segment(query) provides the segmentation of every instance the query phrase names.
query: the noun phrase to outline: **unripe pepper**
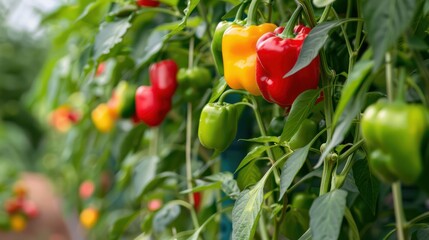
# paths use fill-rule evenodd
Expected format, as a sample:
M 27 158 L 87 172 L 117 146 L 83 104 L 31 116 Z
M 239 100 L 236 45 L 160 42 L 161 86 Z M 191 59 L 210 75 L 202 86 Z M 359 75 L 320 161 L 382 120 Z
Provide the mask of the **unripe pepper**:
M 255 76 L 256 66 L 256 43 L 262 35 L 268 32 L 274 31 L 276 25 L 269 23 L 265 23 L 260 25 L 253 25 L 243 26 L 236 24 L 231 25 L 223 34 L 222 43 L 222 51 L 224 67 L 224 76 L 227 83 L 232 89 L 244 89 L 253 95 L 261 95 Z
M 390 103 L 379 101 L 366 109 L 361 120 L 361 125 L 362 135 L 366 142 L 370 151 L 369 158 L 369 166 L 377 177 L 384 181 L 389 182 L 399 180 L 407 184 L 412 184 L 418 179 L 422 171 L 422 161 L 421 150 L 425 143 L 424 141 L 429 133 L 429 114 L 426 108 L 420 105 L 409 105 L 402 103 Z
M 299 25 L 294 28 L 295 37 L 287 37 L 283 38 L 284 27 L 276 28 L 274 32 L 266 33 L 258 40 L 256 48 L 257 55 L 256 70 L 256 81 L 263 96 L 267 101 L 275 103 L 284 108 L 290 107 L 293 103 L 297 96 L 306 90 L 317 88 L 320 76 L 319 57 L 315 57 L 309 65 L 292 75 L 285 78 L 282 77 L 289 72 L 296 63 L 304 41 L 311 29 L 301 25 Z
M 153 127 L 161 124 L 164 119 L 171 108 L 171 98 L 165 98 L 158 95 L 158 93 L 153 86 L 140 86 L 136 92 L 135 98 L 136 108 L 136 112 L 138 119 L 142 121 L 149 126 Z
M 224 68 L 222 56 L 222 41 L 223 35 L 227 28 L 228 28 L 234 23 L 232 22 L 222 21 L 218 23 L 218 24 L 213 35 L 213 39 L 211 45 L 211 49 L 212 55 L 214 59 L 215 65 L 217 70 L 220 75 L 224 75 Z
M 109 100 L 108 105 L 117 116 L 123 118 L 128 118 L 133 116 L 135 111 L 135 97 L 136 87 L 127 83 L 127 82 L 123 81 L 122 80 L 114 90 L 113 90 L 111 99 Z
M 304 119 L 300 126 L 298 130 L 292 137 L 289 142 L 289 147 L 293 150 L 304 147 L 306 145 L 316 136 L 318 128 L 317 124 L 312 120 L 310 119 Z
M 237 126 L 238 114 L 237 110 L 235 106 L 227 103 L 208 103 L 203 109 L 200 116 L 198 132 L 198 136 L 201 143 L 205 147 L 210 149 L 214 149 L 218 151 L 224 151 L 233 141 L 236 135 L 237 131 Z
M 108 105 L 104 103 L 103 103 L 101 104 L 100 104 L 92 111 L 91 116 L 93 122 L 97 129 L 101 132 L 109 132 L 114 126 L 116 122 L 116 115 Z
M 149 73 L 150 81 L 152 85 L 154 91 L 158 97 L 167 98 L 171 98 L 175 92 L 177 87 L 177 77 L 178 67 L 176 63 L 172 60 L 165 60 L 152 64 L 149 69 Z
M 192 101 L 200 98 L 200 96 L 204 93 L 207 88 L 211 86 L 211 79 L 212 79 L 210 71 L 206 68 L 202 67 L 195 67 L 187 69 L 184 68 L 180 69 L 177 75 L 177 80 L 179 84 L 179 90 L 183 91 L 183 96 L 186 101 Z

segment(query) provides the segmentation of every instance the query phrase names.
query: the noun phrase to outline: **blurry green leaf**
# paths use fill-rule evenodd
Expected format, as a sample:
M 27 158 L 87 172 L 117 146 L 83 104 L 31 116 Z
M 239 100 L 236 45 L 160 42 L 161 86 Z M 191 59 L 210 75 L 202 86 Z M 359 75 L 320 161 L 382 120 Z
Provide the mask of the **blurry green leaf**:
M 371 211 L 375 215 L 378 202 L 379 188 L 379 182 L 371 173 L 368 165 L 368 161 L 364 160 L 357 160 L 353 166 L 353 174 L 357 188 L 359 189 L 360 195 Z
M 258 143 L 268 143 L 272 142 L 273 143 L 277 143 L 279 142 L 279 138 L 275 136 L 262 136 L 260 137 L 248 139 L 238 139 L 241 141 L 253 142 Z
M 164 44 L 165 39 L 164 41 L 163 37 L 166 33 L 163 31 L 152 31 L 149 36 L 146 42 L 142 42 L 145 46 L 142 53 L 141 54 L 141 58 L 137 59 L 137 65 L 139 68 L 143 66 L 145 66 L 155 58 L 156 54 L 160 51 Z
M 118 160 L 121 161 L 125 158 L 127 154 L 128 154 L 138 147 L 143 137 L 144 133 L 146 129 L 146 125 L 142 124 L 138 124 L 127 133 L 124 138 L 120 145 Z
M 237 199 L 240 193 L 240 190 L 237 184 L 236 180 L 232 179 L 228 179 L 228 180 L 222 182 L 222 191 L 226 194 L 232 199 Z
M 166 35 L 166 39 L 168 39 L 178 33 L 182 31 L 187 25 L 188 18 L 189 18 L 192 12 L 197 6 L 200 1 L 201 0 L 188 0 L 187 3 L 188 4 L 184 11 L 185 16 L 182 19 L 182 20 L 178 26 L 168 34 Z
M 96 62 L 101 56 L 109 53 L 111 49 L 123 40 L 123 37 L 131 26 L 130 19 L 131 21 L 131 17 L 120 19 L 114 22 L 105 22 L 101 24 L 99 33 L 97 35 L 95 40 L 94 51 L 94 55 L 93 57 Z
M 384 62 L 385 54 L 393 45 L 397 44 L 398 39 L 406 30 L 412 22 L 414 14 L 417 9 L 417 0 L 382 0 L 376 1 L 370 0 L 366 0 L 361 2 L 363 6 L 363 13 L 368 39 L 374 51 L 374 69 L 378 69 L 383 62 Z
M 177 5 L 179 1 L 180 0 L 160 0 L 160 2 L 165 4 L 168 5 L 173 6 L 177 6 Z
M 237 168 L 235 172 L 237 172 L 249 163 L 254 160 L 258 158 L 266 151 L 274 146 L 275 145 L 271 146 L 260 145 L 255 147 L 249 152 L 247 154 L 242 160 Z
M 124 210 L 117 210 L 117 211 L 110 213 L 109 214 L 109 219 L 111 223 L 110 228 L 109 235 L 109 239 L 112 240 L 120 239 L 126 229 L 132 222 L 140 213 L 138 211 Z
M 178 21 L 174 21 L 176 22 L 170 22 L 158 25 L 155 29 L 156 31 L 160 31 L 173 30 L 178 26 L 180 22 Z M 188 19 L 187 23 L 187 27 L 194 28 L 200 25 L 203 21 L 201 18 L 202 17 L 192 17 Z
M 147 185 L 155 178 L 157 166 L 159 161 L 159 157 L 155 156 L 145 156 L 143 151 L 131 156 L 139 162 L 135 165 L 133 169 L 132 188 L 136 198 L 140 196 L 144 191 Z
M 181 210 L 178 204 L 166 204 L 162 209 L 157 212 L 156 213 L 154 218 L 153 219 L 153 230 L 156 232 L 161 232 L 165 230 L 169 224 L 173 222 L 179 215 Z

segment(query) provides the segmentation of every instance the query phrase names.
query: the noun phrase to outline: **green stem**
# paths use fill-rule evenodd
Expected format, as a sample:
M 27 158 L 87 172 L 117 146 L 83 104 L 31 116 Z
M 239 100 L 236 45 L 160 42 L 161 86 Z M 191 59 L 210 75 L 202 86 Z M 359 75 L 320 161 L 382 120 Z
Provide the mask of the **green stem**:
M 281 17 L 280 22 L 282 22 L 286 21 L 286 17 L 283 5 L 283 1 L 282 0 L 278 0 L 276 1 L 277 5 L 277 9 Z
M 429 217 L 429 212 L 426 212 L 422 214 L 409 221 L 409 224 L 414 224 L 425 219 Z
M 331 4 L 330 4 L 326 6 L 323 12 L 321 17 L 318 22 L 318 24 L 325 22 L 328 17 L 331 10 Z
M 224 100 L 227 95 L 235 93 L 245 95 L 243 96 L 247 96 L 249 95 L 246 91 L 242 90 L 241 90 L 230 89 L 226 91 L 220 96 L 218 101 L 220 104 L 224 102 Z
M 399 181 L 392 184 L 392 190 L 394 203 L 394 207 L 395 215 L 398 240 L 403 240 L 407 239 L 406 226 L 405 227 L 406 223 L 405 215 L 403 209 L 402 200 L 401 185 Z
M 298 0 L 299 6 L 300 4 L 303 8 L 303 10 L 311 28 L 313 28 L 316 26 L 317 22 L 316 23 L 314 12 L 311 3 L 310 4 L 309 0 Z
M 252 0 L 250 6 L 249 6 L 247 22 L 247 26 L 253 25 L 257 25 L 257 6 L 260 0 Z
M 393 90 L 392 67 L 391 56 L 390 52 L 387 52 L 385 56 L 386 66 L 386 80 L 387 96 L 389 101 L 392 102 L 393 100 Z
M 339 156 L 340 161 L 343 160 L 348 157 L 352 154 L 358 149 L 359 149 L 364 142 L 364 140 L 362 139 L 352 145 L 352 147 L 351 147 L 345 152 Z
M 333 74 L 329 68 L 327 63 L 326 56 L 324 49 L 321 49 L 320 53 L 322 72 L 321 77 L 323 90 L 324 92 L 324 108 L 325 114 L 326 126 L 328 130 L 327 135 L 327 141 L 328 143 L 331 139 L 333 131 L 332 124 L 332 117 L 333 113 L 334 113 L 332 100 L 331 95 L 332 88 L 331 84 L 331 80 L 334 78 Z
M 348 36 L 345 28 L 343 24 L 340 25 L 340 26 L 342 33 L 343 34 L 346 45 L 349 55 L 349 57 L 352 57 L 354 54 L 352 47 L 348 38 Z M 339 17 L 336 11 L 335 10 L 334 8 L 333 11 L 337 19 L 339 19 Z M 353 64 L 349 64 L 349 66 L 353 66 Z M 349 72 L 350 74 L 350 70 L 349 68 Z
M 188 189 L 192 189 L 192 172 L 191 157 L 191 153 L 192 125 L 192 103 L 188 103 L 187 106 L 187 116 L 186 137 L 186 167 L 187 183 L 187 187 Z M 192 206 L 194 206 L 194 202 L 193 195 L 190 191 L 188 194 L 188 200 Z
M 274 0 L 269 0 L 268 5 L 268 17 L 267 22 L 271 22 L 272 18 L 272 12 L 273 4 Z
M 353 216 L 349 209 L 349 208 L 346 207 L 345 210 L 345 217 L 349 225 L 349 226 L 353 233 L 354 234 L 352 238 L 349 239 L 359 240 L 360 239 L 359 232 L 358 228 L 355 221 L 354 220 Z
M 235 17 L 235 21 L 241 21 L 245 7 L 246 6 L 248 1 L 243 1 L 241 4 L 241 5 L 238 10 Z
M 320 190 L 319 192 L 319 196 L 320 196 L 328 192 L 329 188 L 330 180 L 331 182 L 332 173 L 334 165 L 335 164 L 326 158 L 325 157 L 323 170 L 322 177 Z
M 189 45 L 188 62 L 188 67 L 190 70 L 193 66 L 194 49 L 194 37 L 191 37 L 190 40 Z
M 267 233 L 267 229 L 264 218 L 261 212 L 261 215 L 259 219 L 259 227 L 261 238 L 263 240 L 269 240 L 268 234 Z
M 281 38 L 294 38 L 294 35 L 293 30 L 298 19 L 300 15 L 302 9 L 301 5 L 298 5 L 286 25 L 283 31 L 280 35 Z
M 255 116 L 259 128 L 262 136 L 267 136 L 267 132 L 260 113 L 259 108 L 258 102 L 256 100 L 253 96 L 249 95 L 249 99 L 250 98 L 252 103 Z M 277 184 L 280 184 L 280 179 L 279 174 L 277 168 L 274 169 L 274 174 L 275 180 Z M 267 156 L 275 162 L 276 162 L 271 148 L 270 147 L 267 151 Z M 269 143 L 265 143 L 265 146 L 269 146 L 270 145 Z
M 190 211 L 192 221 L 195 229 L 198 229 L 200 226 L 198 220 L 197 215 L 193 206 L 193 205 L 190 204 L 182 200 L 175 199 L 177 200 L 173 200 L 168 203 L 170 205 L 178 205 L 182 206 L 186 208 Z

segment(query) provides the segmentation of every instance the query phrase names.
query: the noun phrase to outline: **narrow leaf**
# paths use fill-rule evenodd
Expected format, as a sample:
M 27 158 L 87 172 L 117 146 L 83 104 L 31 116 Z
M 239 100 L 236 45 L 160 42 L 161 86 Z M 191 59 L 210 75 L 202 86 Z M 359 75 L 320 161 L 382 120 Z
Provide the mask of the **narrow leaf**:
M 282 169 L 280 183 L 280 192 L 279 201 L 291 185 L 293 181 L 293 180 L 300 170 L 305 162 L 306 159 L 310 148 L 312 143 L 310 143 L 305 146 L 305 147 L 298 149 L 292 153 L 292 154 L 289 158 L 284 165 Z
M 346 203 L 347 192 L 343 190 L 337 189 L 319 197 L 314 201 L 310 210 L 310 227 L 312 235 L 312 240 L 323 240 L 338 239 L 344 214 Z
M 156 171 L 159 160 L 159 158 L 155 156 L 144 156 L 141 152 L 133 156 L 138 159 L 139 163 L 133 167 L 133 171 L 132 186 L 132 190 L 135 195 L 134 197 L 140 197 L 143 193 L 148 184 L 156 177 Z
M 375 62 L 374 69 L 378 69 L 383 62 L 385 54 L 393 45 L 397 43 L 398 39 L 402 35 L 412 22 L 414 14 L 417 9 L 417 0 L 382 0 L 376 1 L 370 0 L 362 1 L 364 18 L 368 31 L 368 39 L 374 51 L 374 58 Z
M 292 75 L 309 65 L 312 61 L 319 53 L 319 51 L 324 45 L 329 36 L 329 32 L 334 28 L 339 26 L 343 23 L 350 21 L 357 20 L 355 19 L 344 19 L 342 20 L 338 20 L 325 22 L 318 25 L 312 29 L 304 41 L 303 45 L 299 54 L 298 59 L 293 68 L 286 74 L 285 74 L 284 78 Z
M 291 110 L 287 119 L 281 136 L 280 137 L 280 142 L 289 141 L 299 128 L 301 122 L 308 117 L 309 112 L 310 112 L 314 105 L 314 104 L 319 96 L 321 90 L 317 90 L 311 89 L 313 90 L 308 90 L 300 94 L 294 102 L 291 108 Z
M 347 104 L 349 103 L 351 98 L 355 95 L 362 83 L 370 72 L 375 62 L 369 60 L 365 60 L 360 62 L 356 63 L 348 77 L 348 78 L 343 88 L 340 100 L 336 109 L 332 124 L 332 126 L 335 126 L 345 109 Z
M 168 39 L 181 31 L 187 26 L 187 22 L 192 12 L 197 6 L 200 1 L 201 0 L 188 0 L 187 2 L 187 6 L 184 10 L 184 14 L 185 14 L 180 24 L 173 30 L 168 34 L 167 34 L 165 39 Z
M 271 142 L 275 143 L 279 143 L 279 138 L 275 136 L 263 136 L 259 137 L 250 139 L 240 139 L 240 141 L 245 141 L 259 143 L 267 143 Z
M 213 103 L 214 102 L 218 99 L 228 86 L 224 78 L 225 77 L 221 77 L 214 88 L 213 87 L 213 91 L 209 101 L 209 103 Z
M 261 145 L 252 149 L 245 157 L 240 163 L 235 172 L 237 172 L 245 166 L 250 162 L 258 158 L 267 150 L 273 147 L 274 146 L 269 146 Z

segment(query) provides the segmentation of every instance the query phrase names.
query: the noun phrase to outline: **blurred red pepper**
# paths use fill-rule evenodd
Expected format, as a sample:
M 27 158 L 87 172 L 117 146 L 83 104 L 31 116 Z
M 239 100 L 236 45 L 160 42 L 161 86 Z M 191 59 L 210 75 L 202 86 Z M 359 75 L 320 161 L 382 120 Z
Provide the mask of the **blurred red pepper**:
M 64 105 L 59 107 L 52 111 L 50 115 L 49 120 L 50 125 L 54 127 L 57 131 L 62 132 L 66 132 L 70 129 L 72 125 L 77 123 L 78 122 L 80 118 L 80 114 L 69 106 L 68 105 Z
M 160 1 L 156 0 L 137 0 L 136 2 L 138 6 L 143 7 L 158 7 L 160 5 Z
M 164 119 L 171 108 L 171 98 L 164 98 L 158 95 L 158 93 L 153 86 L 140 86 L 137 90 L 135 95 L 136 111 L 137 117 L 146 124 L 152 127 L 160 125 Z
M 294 29 L 294 36 L 288 36 L 284 32 L 284 27 L 277 28 L 274 32 L 266 33 L 258 40 L 257 45 L 256 79 L 263 96 L 267 101 L 275 103 L 284 108 L 291 106 L 297 96 L 306 90 L 317 88 L 320 74 L 319 57 L 317 57 L 307 66 L 289 77 L 283 78 L 283 76 L 289 72 L 296 63 L 304 41 L 311 29 L 302 25 L 297 25 Z
M 156 95 L 160 98 L 164 98 L 168 99 L 172 97 L 177 87 L 177 79 L 178 67 L 176 63 L 172 60 L 165 60 L 158 62 L 151 65 L 149 71 L 149 75 L 151 84 Z

